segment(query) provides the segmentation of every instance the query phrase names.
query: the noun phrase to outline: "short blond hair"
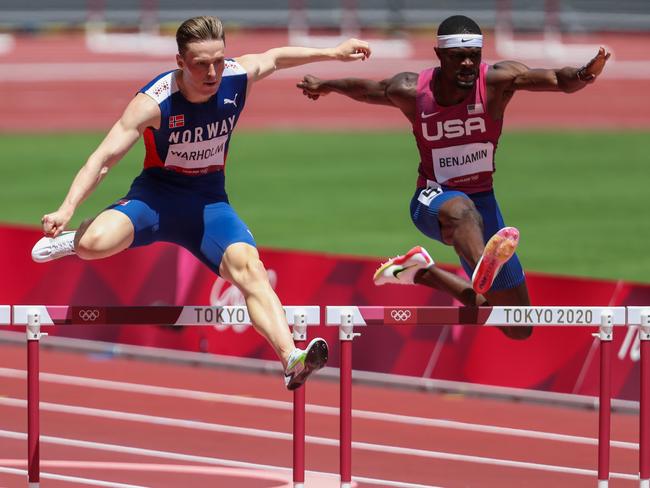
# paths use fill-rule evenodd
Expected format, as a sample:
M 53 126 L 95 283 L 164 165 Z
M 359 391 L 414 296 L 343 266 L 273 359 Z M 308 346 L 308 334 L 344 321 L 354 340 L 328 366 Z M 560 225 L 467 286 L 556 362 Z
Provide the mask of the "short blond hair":
M 221 20 L 214 16 L 198 16 L 186 20 L 181 24 L 176 33 L 176 38 L 179 54 L 184 55 L 188 44 L 194 42 L 198 42 L 210 40 L 221 40 L 225 43 L 225 32 Z

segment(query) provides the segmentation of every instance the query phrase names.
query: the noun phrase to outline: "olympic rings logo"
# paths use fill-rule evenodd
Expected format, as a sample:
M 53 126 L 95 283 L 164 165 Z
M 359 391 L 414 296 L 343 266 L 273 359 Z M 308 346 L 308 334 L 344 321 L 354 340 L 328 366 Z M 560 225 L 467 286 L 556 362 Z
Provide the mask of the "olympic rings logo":
M 99 310 L 95 309 L 90 309 L 92 310 L 80 310 L 78 313 L 79 317 L 84 321 L 94 321 L 98 319 L 100 314 Z
M 411 318 L 411 311 L 409 310 L 393 309 L 390 314 L 392 319 L 399 322 L 400 321 L 406 321 Z

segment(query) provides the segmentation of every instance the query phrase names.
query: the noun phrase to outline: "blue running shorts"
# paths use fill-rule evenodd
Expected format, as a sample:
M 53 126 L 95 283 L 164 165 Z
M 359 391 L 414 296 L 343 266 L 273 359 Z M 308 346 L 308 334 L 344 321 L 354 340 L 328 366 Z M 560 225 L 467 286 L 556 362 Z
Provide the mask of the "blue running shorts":
M 126 215 L 134 225 L 135 235 L 131 247 L 143 246 L 159 241 L 175 243 L 187 249 L 217 274 L 224 252 L 230 244 L 242 242 L 257 246 L 249 229 L 230 205 L 224 187 L 224 179 L 222 171 L 200 176 L 192 176 L 174 173 L 158 168 L 152 168 L 143 171 L 134 181 L 127 195 L 109 207 Z
M 485 244 L 499 229 L 506 227 L 493 191 L 482 192 L 473 194 L 466 194 L 462 192 L 440 188 L 417 188 L 411 201 L 410 210 L 412 220 L 416 227 L 425 235 L 435 240 L 443 242 L 438 218 L 439 210 L 443 203 L 452 198 L 460 196 L 472 200 L 483 220 L 483 236 Z M 501 290 L 515 288 L 524 282 L 525 278 L 522 267 L 516 253 L 502 268 L 496 278 L 492 287 L 493 290 Z M 472 277 L 473 269 L 461 256 L 460 261 L 468 277 Z

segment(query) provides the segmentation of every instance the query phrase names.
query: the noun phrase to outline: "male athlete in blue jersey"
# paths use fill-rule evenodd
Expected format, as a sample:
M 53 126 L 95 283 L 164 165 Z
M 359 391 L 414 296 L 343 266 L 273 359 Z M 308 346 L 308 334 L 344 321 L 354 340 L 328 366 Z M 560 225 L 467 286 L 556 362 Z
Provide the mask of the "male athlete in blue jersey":
M 68 193 L 58 210 L 43 216 L 42 222 L 45 235 L 32 249 L 32 258 L 40 263 L 75 253 L 82 259 L 97 259 L 110 256 L 129 248 L 161 241 L 173 242 L 186 248 L 211 269 L 240 289 L 255 327 L 271 344 L 284 365 L 286 386 L 290 389 L 298 388 L 311 373 L 323 367 L 329 353 L 324 339 L 314 339 L 305 350 L 295 348 L 282 306 L 270 284 L 251 232 L 229 204 L 224 185 L 224 168 L 231 136 L 253 84 L 280 69 L 326 60 L 354 61 L 366 59 L 371 54 L 367 43 L 352 38 L 331 49 L 284 47 L 231 59 L 225 58 L 225 34 L 220 20 L 215 17 L 203 16 L 185 20 L 176 33 L 178 69 L 159 75 L 142 89 L 129 104 L 120 118 L 75 177 Z M 77 231 L 64 232 L 77 207 L 88 197 L 108 172 L 141 137 L 145 139 L 146 154 L 143 171 L 134 181 L 128 194 L 92 219 L 84 222 Z

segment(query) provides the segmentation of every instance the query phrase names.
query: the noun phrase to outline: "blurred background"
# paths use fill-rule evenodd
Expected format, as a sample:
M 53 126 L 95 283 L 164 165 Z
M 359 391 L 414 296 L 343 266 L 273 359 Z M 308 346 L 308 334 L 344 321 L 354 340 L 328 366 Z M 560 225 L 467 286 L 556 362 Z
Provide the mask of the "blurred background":
M 252 230 L 283 303 L 453 305 L 451 298 L 421 287 L 373 287 L 370 277 L 380 261 L 419 244 L 426 246 L 436 262 L 462 275 L 452 249 L 424 238 L 411 224 L 408 208 L 417 175 L 418 156 L 408 121 L 396 109 L 359 103 L 334 94 L 310 102 L 294 85 L 307 73 L 326 78 L 351 77 L 383 79 L 404 71 L 418 72 L 436 64 L 433 49 L 437 25 L 448 16 L 461 13 L 476 19 L 485 33 L 484 62 L 514 59 L 533 67 L 583 66 L 604 46 L 613 55 L 598 81 L 574 94 L 518 92 L 509 105 L 496 161 L 495 189 L 507 224 L 520 228 L 522 238 L 518 252 L 526 270 L 534 304 L 630 305 L 650 303 L 648 244 L 650 228 L 646 202 L 650 145 L 650 4 L 645 0 L 426 1 L 421 0 L 295 1 L 89 1 L 3 0 L 0 4 L 0 178 L 3 184 L 0 200 L 5 269 L 12 278 L 1 285 L 0 303 L 196 304 L 239 304 L 244 299 L 183 251 L 163 244 L 129 252 L 107 261 L 86 263 L 71 258 L 43 265 L 32 264 L 27 251 L 40 235 L 40 217 L 58 207 L 77 171 L 138 90 L 160 73 L 175 68 L 175 30 L 184 18 L 207 14 L 220 16 L 226 27 L 227 55 L 234 57 L 287 44 L 326 47 L 354 35 L 369 41 L 374 53 L 368 61 L 353 63 L 324 62 L 280 71 L 254 87 L 229 148 L 227 188 L 233 205 Z M 555 336 L 542 331 L 524 345 L 512 343 L 495 331 L 441 328 L 413 331 L 381 331 L 366 338 L 378 347 L 393 346 L 385 363 L 369 352 L 356 358 L 355 368 L 456 380 L 572 392 L 594 392 L 586 372 L 591 371 L 594 342 L 584 331 L 566 335 L 563 351 L 555 347 Z M 125 328 L 99 332 L 84 330 L 60 333 L 105 340 L 238 355 L 274 356 L 256 334 L 220 330 L 174 332 Z M 77 212 L 73 226 L 123 196 L 142 167 L 143 145 L 138 143 Z M 627 379 L 637 371 L 638 350 L 630 346 L 633 336 L 620 335 L 620 397 L 635 398 L 637 394 Z M 524 377 L 513 377 L 505 357 L 539 360 L 544 366 Z M 490 358 L 471 360 L 468 352 L 474 344 Z M 486 361 L 496 369 L 478 367 Z
M 174 31 L 184 18 L 207 13 L 221 17 L 227 29 L 227 55 L 234 56 L 284 45 L 332 46 L 351 35 L 369 40 L 375 53 L 364 63 L 320 63 L 278 72 L 254 90 L 233 141 L 229 165 L 230 194 L 262 245 L 360 255 L 394 255 L 418 243 L 431 245 L 431 254 L 440 261 L 457 262 L 451 249 L 425 242 L 409 221 L 407 208 L 418 162 L 408 123 L 396 109 L 359 104 L 336 94 L 311 103 L 294 86 L 307 72 L 326 78 L 347 77 L 385 78 L 402 71 L 418 72 L 436 62 L 432 48 L 437 24 L 451 14 L 462 13 L 474 18 L 485 31 L 484 61 L 515 59 L 534 67 L 582 66 L 603 46 L 614 54 L 599 82 L 576 94 L 518 93 L 510 105 L 497 160 L 497 192 L 508 223 L 520 227 L 524 238 L 521 253 L 528 270 L 647 281 L 646 241 L 650 235 L 648 219 L 638 222 L 646 180 L 647 131 L 650 126 L 650 99 L 644 91 L 650 76 L 650 3 L 639 0 L 615 2 L 573 0 L 424 2 L 419 0 L 313 1 L 190 1 L 181 3 L 169 1 L 2 1 L 0 5 L 0 85 L 3 95 L 0 122 L 2 134 L 4 181 L 13 181 L 0 220 L 37 225 L 41 215 L 57 206 L 76 171 L 137 90 L 157 74 L 175 67 Z M 122 194 L 139 169 L 143 149 L 138 146 L 78 216 L 92 215 Z M 48 187 L 27 198 L 44 167 L 48 169 Z M 395 192 L 383 191 L 388 181 Z
M 243 305 L 243 295 L 179 247 L 160 243 L 90 263 L 71 257 L 44 264 L 33 263 L 28 252 L 41 235 L 40 218 L 59 207 L 73 178 L 137 91 L 158 74 L 176 68 L 174 31 L 186 17 L 217 14 L 226 25 L 226 55 L 233 57 L 285 45 L 330 47 L 351 36 L 367 39 L 374 51 L 369 61 L 352 63 L 323 62 L 277 72 L 254 87 L 230 144 L 227 168 L 229 200 L 253 232 L 272 284 L 284 305 L 460 305 L 449 296 L 422 286 L 373 286 L 372 274 L 380 262 L 419 244 L 425 246 L 439 266 L 465 277 L 451 248 L 423 237 L 411 223 L 408 206 L 415 187 L 419 159 L 409 123 L 395 108 L 367 105 L 333 94 L 311 102 L 295 86 L 306 75 L 384 79 L 403 71 L 418 72 L 437 64 L 433 49 L 437 25 L 449 15 L 466 14 L 482 25 L 485 41 L 482 58 L 487 64 L 510 58 L 541 69 L 585 65 L 603 45 L 613 55 L 598 81 L 575 94 L 517 92 L 508 106 L 496 160 L 495 191 L 507 224 L 521 229 L 520 254 L 534 306 L 650 306 L 650 225 L 647 198 L 650 175 L 650 2 L 646 0 L 288 0 L 0 0 L 0 304 L 79 305 Z M 514 342 L 492 327 L 366 327 L 354 341 L 355 408 L 385 411 L 498 426 L 581 436 L 589 445 L 560 448 L 543 438 L 537 446 L 481 432 L 471 437 L 401 425 L 371 427 L 367 435 L 355 424 L 355 441 L 377 442 L 378 436 L 392 434 L 384 443 L 481 456 L 470 468 L 447 457 L 436 465 L 426 456 L 417 470 L 411 460 L 355 455 L 355 474 L 448 486 L 521 486 L 546 476 L 538 486 L 593 486 L 595 450 L 596 404 L 599 387 L 598 340 L 587 327 L 540 327 L 528 341 Z M 250 327 L 92 326 L 47 326 L 41 372 L 81 376 L 85 386 L 95 377 L 129 383 L 128 397 L 119 399 L 117 391 L 72 390 L 68 385 L 45 384 L 41 409 L 65 402 L 96 408 L 104 404 L 133 412 L 208 420 L 266 428 L 290 431 L 288 415 L 260 413 L 260 398 L 289 399 L 280 382 L 280 364 L 265 340 Z M 140 434 L 134 423 L 113 425 L 106 419 L 44 411 L 44 433 L 212 456 L 236 457 L 236 441 L 214 433 L 189 434 L 159 426 Z M 639 410 L 640 344 L 637 328 L 616 329 L 612 346 L 612 397 L 620 414 L 612 424 L 612 438 L 626 442 L 613 448 L 612 469 L 632 483 L 638 473 L 636 414 Z M 17 327 L 0 330 L 0 437 L 14 436 L 0 447 L 2 465 L 22 466 L 24 419 L 25 330 Z M 139 142 L 76 212 L 73 227 L 123 196 L 142 168 L 144 146 Z M 319 405 L 337 404 L 336 381 L 340 354 L 336 327 L 311 327 L 308 335 L 326 337 L 331 347 L 329 367 L 308 385 Z M 241 439 L 241 461 L 289 466 L 289 447 L 268 445 L 257 439 Z M 201 417 L 186 389 L 254 396 L 250 410 L 234 403 L 231 416 L 222 400 L 204 403 L 209 412 Z M 206 481 L 177 481 L 157 464 L 150 480 L 125 471 L 121 479 L 153 486 L 203 486 Z M 526 461 L 554 468 L 544 473 L 483 465 L 487 457 Z M 309 468 L 336 473 L 338 458 L 333 448 L 309 457 Z M 182 387 L 182 401 L 140 396 L 149 385 Z M 309 411 L 310 431 L 337 438 L 335 422 Z M 62 454 L 50 445 L 42 459 L 86 459 L 88 449 Z M 14 474 L 0 474 L 1 486 L 24 486 Z M 580 467 L 583 484 L 558 473 Z M 117 479 L 113 464 L 97 477 Z
M 181 3 L 168 0 L 95 0 L 29 1 L 5 0 L 2 4 L 2 24 L 12 28 L 40 30 L 44 28 L 63 27 L 83 28 L 89 20 L 102 21 L 128 28 L 154 27 L 156 23 L 173 24 L 195 15 L 216 14 L 231 24 L 254 28 L 273 28 L 284 29 L 301 16 L 315 27 L 337 29 L 349 21 L 348 27 L 408 29 L 438 24 L 441 18 L 463 12 L 487 28 L 493 28 L 504 17 L 509 17 L 523 29 L 538 31 L 545 27 L 559 29 L 564 32 L 643 31 L 650 28 L 650 14 L 647 3 L 640 0 L 627 0 L 614 3 L 603 0 L 462 0 L 458 1 L 392 0 L 249 0 L 245 1 L 223 0 L 217 2 L 205 0 L 189 0 Z

